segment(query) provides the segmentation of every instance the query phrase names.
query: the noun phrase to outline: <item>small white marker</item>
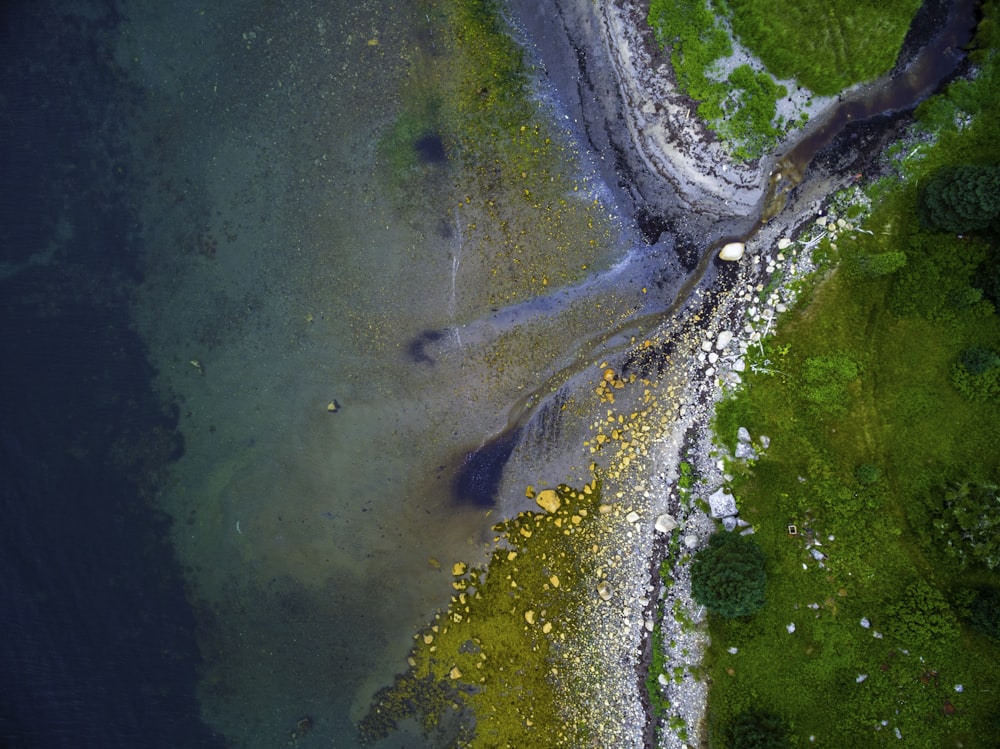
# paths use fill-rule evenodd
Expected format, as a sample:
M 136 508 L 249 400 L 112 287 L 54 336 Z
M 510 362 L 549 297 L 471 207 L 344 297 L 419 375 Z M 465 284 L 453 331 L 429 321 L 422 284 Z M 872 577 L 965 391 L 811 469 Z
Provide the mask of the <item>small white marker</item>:
M 238 534 L 242 535 L 242 532 L 240 526 L 240 522 L 238 519 L 236 522 L 236 529 Z

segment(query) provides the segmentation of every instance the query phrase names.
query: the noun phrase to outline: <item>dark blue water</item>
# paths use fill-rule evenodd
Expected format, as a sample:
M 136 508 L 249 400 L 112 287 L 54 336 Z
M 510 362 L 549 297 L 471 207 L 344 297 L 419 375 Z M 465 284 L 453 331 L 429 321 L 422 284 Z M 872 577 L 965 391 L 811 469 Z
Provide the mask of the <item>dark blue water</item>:
M 154 397 L 145 351 L 129 325 L 130 296 L 139 275 L 128 169 L 121 155 L 119 130 L 134 96 L 111 65 L 105 42 L 118 22 L 112 10 L 95 6 L 79 16 L 58 2 L 7 2 L 0 4 L 0 746 L 14 748 L 83 747 L 208 747 L 221 745 L 202 723 L 194 693 L 199 666 L 193 615 L 185 599 L 179 569 L 166 540 L 167 520 L 152 504 L 163 471 L 183 448 L 174 431 L 176 417 Z

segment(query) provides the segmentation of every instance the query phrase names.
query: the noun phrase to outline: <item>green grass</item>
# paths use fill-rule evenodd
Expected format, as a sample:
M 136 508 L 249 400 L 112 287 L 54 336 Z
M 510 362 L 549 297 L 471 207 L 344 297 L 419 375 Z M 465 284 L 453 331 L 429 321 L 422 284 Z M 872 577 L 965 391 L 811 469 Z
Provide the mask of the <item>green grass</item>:
M 897 149 L 900 179 L 878 185 L 879 200 L 864 227 L 873 233 L 838 238 L 837 269 L 820 278 L 766 346 L 775 374 L 748 374 L 748 386 L 718 407 L 716 432 L 731 444 L 740 425 L 771 438 L 771 448 L 748 470 L 735 471 L 733 486 L 743 516 L 753 524 L 768 560 L 768 600 L 762 612 L 740 621 L 711 619 L 709 730 L 717 746 L 734 716 L 747 709 L 769 710 L 785 717 L 797 746 L 995 747 L 1000 708 L 995 690 L 1000 677 L 1000 644 L 969 627 L 969 606 L 979 588 L 1000 586 L 1000 574 L 961 563 L 944 551 L 933 522 L 945 514 L 943 486 L 952 479 L 995 480 L 1000 474 L 1000 454 L 992 440 L 1000 431 L 1000 403 L 966 398 L 952 385 L 951 372 L 962 351 L 972 344 L 1000 348 L 1000 317 L 988 302 L 969 302 L 981 262 L 997 255 L 998 236 L 958 238 L 926 229 L 917 211 L 919 188 L 936 169 L 952 163 L 997 163 L 1000 159 L 994 80 L 996 53 L 984 48 L 979 56 L 987 66 L 973 84 L 962 83 L 963 111 L 980 115 L 960 128 L 948 128 L 917 157 L 906 159 L 907 149 Z M 906 264 L 880 276 L 866 272 L 862 259 L 890 252 L 904 252 Z M 827 558 L 822 569 L 806 550 L 805 539 L 818 539 Z M 798 525 L 799 535 L 789 536 L 787 525 Z

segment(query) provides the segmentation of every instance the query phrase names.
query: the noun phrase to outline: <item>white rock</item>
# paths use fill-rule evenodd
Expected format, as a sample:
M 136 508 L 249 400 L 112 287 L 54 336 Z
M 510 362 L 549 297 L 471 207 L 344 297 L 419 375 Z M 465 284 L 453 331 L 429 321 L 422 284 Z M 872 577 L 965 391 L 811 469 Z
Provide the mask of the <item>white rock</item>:
M 859 674 L 856 678 L 856 683 L 861 683 L 867 679 L 869 675 L 865 674 Z
M 863 617 L 860 621 L 860 626 L 861 626 L 866 629 L 871 627 L 870 621 L 867 617 Z
M 740 358 L 735 361 L 732 365 L 732 369 L 736 372 L 745 372 L 746 366 L 744 359 Z
M 720 519 L 724 517 L 738 514 L 735 498 L 723 488 L 720 488 L 708 498 L 710 509 L 710 514 L 713 519 Z
M 788 249 L 787 248 L 792 245 L 792 239 L 785 237 L 783 237 L 778 240 L 777 247 L 780 250 Z
M 713 343 L 707 340 L 702 342 L 701 347 L 703 351 L 708 352 L 712 350 Z
M 719 357 L 717 353 L 713 352 L 709 354 L 707 358 L 710 363 L 714 365 L 718 362 Z
M 636 523 L 640 518 L 639 514 L 634 511 L 630 511 L 626 516 L 626 520 L 630 523 Z
M 669 683 L 668 677 L 664 674 L 660 673 L 657 678 L 658 683 L 662 686 L 667 686 Z
M 789 634 L 794 633 L 796 629 L 794 622 L 787 625 L 786 624 L 786 629 Z
M 690 534 L 684 537 L 684 543 L 687 548 L 692 549 L 696 547 L 698 542 L 697 536 Z
M 743 256 L 745 249 L 745 244 L 741 242 L 734 242 L 724 245 L 719 254 L 719 258 L 726 261 L 734 261 L 738 260 Z
M 607 601 L 612 597 L 612 593 L 609 584 L 605 581 L 600 581 L 597 586 L 597 591 L 602 600 Z
M 738 653 L 738 648 L 734 646 L 732 646 L 727 649 L 727 653 L 734 655 Z
M 722 330 L 718 335 L 715 345 L 715 348 L 720 351 L 726 348 L 733 339 L 733 333 L 729 330 Z
M 673 516 L 667 513 L 664 513 L 657 517 L 654 526 L 655 530 L 661 533 L 668 533 L 678 527 L 678 523 Z

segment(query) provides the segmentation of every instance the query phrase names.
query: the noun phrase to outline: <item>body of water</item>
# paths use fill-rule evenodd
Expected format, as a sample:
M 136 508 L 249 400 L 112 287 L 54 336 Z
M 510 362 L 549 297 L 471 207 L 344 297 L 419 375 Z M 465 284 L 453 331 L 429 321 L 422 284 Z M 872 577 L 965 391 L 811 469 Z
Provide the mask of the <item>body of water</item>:
M 443 32 L 447 12 L 433 3 L 317 2 L 156 3 L 8 3 L 2 15 L 4 170 L 2 245 L 4 628 L 0 735 L 13 747 L 158 745 L 169 746 L 351 746 L 372 694 L 403 669 L 414 632 L 449 600 L 452 563 L 484 559 L 498 514 L 527 500 L 494 476 L 488 491 L 465 502 L 454 478 L 466 455 L 506 427 L 512 406 L 563 364 L 578 342 L 642 304 L 639 275 L 579 298 L 552 292 L 621 265 L 632 247 L 613 201 L 544 94 L 524 127 L 544 129 L 566 154 L 524 180 L 565 184 L 533 202 L 431 132 L 412 138 L 413 164 L 394 167 L 393 136 L 420 86 L 454 90 L 455 42 Z M 585 478 L 586 467 L 559 458 L 555 432 L 512 458 L 545 471 L 538 484 Z

